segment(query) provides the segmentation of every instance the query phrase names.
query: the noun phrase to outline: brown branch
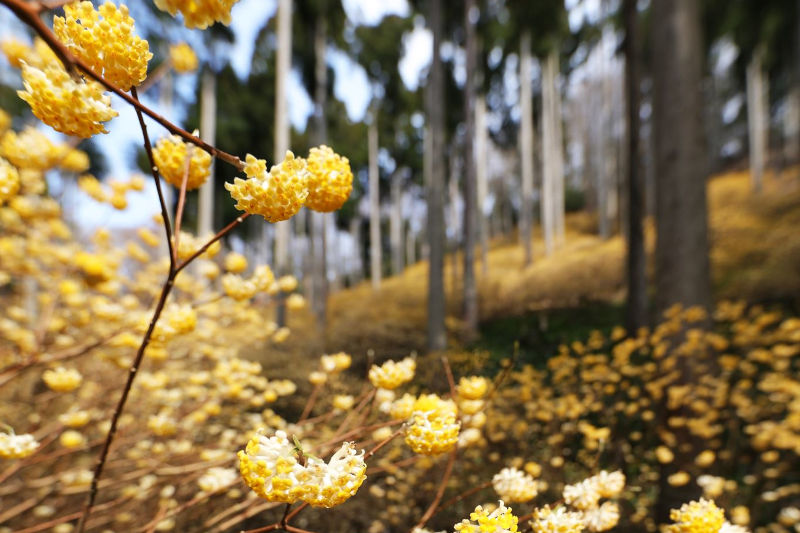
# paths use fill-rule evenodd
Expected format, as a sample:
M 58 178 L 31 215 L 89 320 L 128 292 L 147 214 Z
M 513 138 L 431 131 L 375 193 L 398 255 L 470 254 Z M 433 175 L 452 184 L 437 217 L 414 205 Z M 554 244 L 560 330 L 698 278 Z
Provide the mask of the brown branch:
M 300 417 L 297 422 L 298 425 L 303 422 L 307 419 L 311 412 L 318 396 L 322 388 L 322 384 L 317 384 L 312 391 L 308 399 Z
M 167 206 L 161 186 L 161 182 L 152 151 L 152 147 L 144 118 L 140 109 L 136 108 L 136 112 L 143 135 L 145 150 L 147 154 L 150 165 L 151 172 L 154 180 L 160 204 L 162 219 L 165 230 L 170 260 L 170 271 L 175 268 L 175 263 L 172 239 L 172 229 Z M 135 87 L 130 90 L 134 100 L 138 102 L 138 93 Z
M 434 499 L 420 520 L 415 527 L 421 529 L 434 514 L 444 494 L 448 482 L 451 475 L 453 466 L 456 456 L 457 451 L 455 448 L 450 454 L 448 460 L 443 476 Z
M 175 220 L 174 241 L 172 252 L 173 256 L 171 264 L 174 266 L 178 261 L 178 252 L 182 221 L 184 212 L 188 178 L 190 170 L 191 160 L 191 150 L 187 148 L 181 184 L 180 188 Z
M 231 222 L 216 234 L 204 245 L 196 251 L 188 258 L 177 266 L 175 270 L 176 274 L 183 270 L 190 263 L 205 252 L 209 247 L 228 233 L 245 220 L 249 215 L 249 213 L 244 213 Z
M 456 397 L 456 387 L 452 371 L 447 356 L 442 356 L 441 358 L 447 379 L 450 391 L 451 396 L 454 400 Z
M 149 116 L 169 131 L 196 145 L 210 154 L 232 165 L 240 171 L 244 168 L 242 161 L 236 156 L 220 150 L 172 123 L 168 120 L 138 101 L 94 71 L 89 65 L 72 54 L 58 39 L 39 17 L 39 9 L 41 4 L 30 4 L 21 0 L 0 0 L 0 4 L 5 5 L 24 23 L 31 27 L 50 47 L 64 65 L 73 72 L 79 70 L 87 75 L 140 111 Z
M 88 518 L 94 505 L 98 490 L 98 483 L 103 471 L 109 452 L 111 444 L 116 434 L 118 423 L 144 355 L 151 338 L 157 322 L 165 306 L 168 297 L 174 285 L 175 272 L 172 268 L 162 288 L 160 296 L 147 330 L 137 351 L 134 361 L 129 369 L 128 378 L 118 403 L 112 416 L 111 425 L 95 468 L 89 494 L 89 499 L 78 523 L 77 533 L 83 533 Z

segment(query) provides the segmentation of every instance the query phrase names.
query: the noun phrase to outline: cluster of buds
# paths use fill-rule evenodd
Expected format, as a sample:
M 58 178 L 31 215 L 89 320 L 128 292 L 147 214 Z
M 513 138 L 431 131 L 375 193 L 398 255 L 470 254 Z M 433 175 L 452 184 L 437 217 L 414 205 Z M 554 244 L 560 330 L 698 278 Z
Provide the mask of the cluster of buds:
M 381 365 L 373 365 L 368 372 L 368 377 L 370 381 L 375 387 L 383 389 L 392 390 L 412 380 L 416 370 L 416 362 L 412 357 L 407 357 L 398 363 L 392 360 L 387 361 Z
M 492 480 L 492 485 L 502 500 L 512 503 L 516 502 L 523 503 L 531 500 L 538 494 L 538 483 L 531 475 L 513 467 L 508 467 L 503 469 L 494 476 Z

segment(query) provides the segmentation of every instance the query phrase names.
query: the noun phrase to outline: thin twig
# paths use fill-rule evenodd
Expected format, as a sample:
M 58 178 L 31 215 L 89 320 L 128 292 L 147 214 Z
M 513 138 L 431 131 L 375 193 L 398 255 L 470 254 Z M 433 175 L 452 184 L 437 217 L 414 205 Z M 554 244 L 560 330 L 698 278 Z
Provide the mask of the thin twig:
M 447 464 L 441 481 L 434 499 L 420 520 L 415 527 L 421 529 L 434 514 L 442 498 L 451 474 L 457 451 L 455 448 L 449 455 Z
M 303 422 L 307 419 L 311 412 L 318 396 L 322 388 L 322 384 L 317 384 L 312 391 L 308 399 L 301 415 L 297 422 L 298 425 Z
M 456 397 L 456 388 L 452 371 L 447 356 L 442 356 L 441 358 L 447 379 L 450 391 L 451 397 L 454 398 Z
M 165 230 L 170 260 L 170 270 L 175 269 L 175 264 L 172 237 L 173 234 L 167 206 L 161 186 L 161 181 L 158 173 L 158 169 L 153 156 L 151 143 L 145 122 L 141 110 L 136 108 L 137 115 L 143 136 L 145 150 L 147 154 L 155 184 L 159 200 L 162 219 Z M 138 103 L 138 94 L 135 87 L 130 90 L 134 98 Z
M 244 213 L 231 222 L 216 234 L 205 244 L 197 250 L 188 258 L 177 266 L 175 270 L 176 274 L 182 271 L 190 263 L 205 252 L 209 247 L 228 233 L 245 220 L 249 215 L 249 213 Z
M 179 239 L 180 239 L 182 221 L 184 212 L 188 178 L 190 169 L 191 159 L 191 150 L 187 150 L 181 184 L 179 194 L 177 209 L 175 218 L 174 245 L 172 251 L 173 256 L 172 265 L 177 264 L 178 260 Z

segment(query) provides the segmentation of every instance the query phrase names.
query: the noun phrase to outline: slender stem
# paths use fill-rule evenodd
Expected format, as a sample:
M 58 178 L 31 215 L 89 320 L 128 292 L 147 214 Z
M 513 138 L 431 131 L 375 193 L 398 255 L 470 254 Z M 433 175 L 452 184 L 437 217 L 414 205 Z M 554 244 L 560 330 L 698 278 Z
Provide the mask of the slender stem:
M 491 480 L 484 483 L 474 487 L 455 496 L 449 499 L 440 505 L 438 509 L 435 514 L 468 497 L 488 487 L 492 486 L 492 482 Z
M 89 499 L 81 516 L 77 529 L 77 533 L 83 533 L 88 518 L 94 505 L 98 491 L 98 483 L 101 476 L 113 441 L 116 434 L 118 423 L 144 355 L 151 338 L 157 322 L 165 306 L 168 297 L 174 285 L 175 272 L 171 270 L 161 290 L 160 296 L 147 330 L 137 351 L 134 361 L 129 369 L 128 377 L 123 391 L 112 416 L 111 425 L 94 471 L 89 494 Z
M 64 65 L 74 72 L 77 69 L 96 81 L 137 109 L 150 117 L 172 133 L 178 135 L 216 157 L 230 164 L 241 171 L 244 166 L 242 161 L 236 156 L 220 150 L 172 123 L 168 120 L 135 99 L 97 73 L 83 61 L 72 54 L 58 39 L 39 17 L 40 3 L 32 4 L 23 0 L 0 0 L 0 3 L 12 10 L 20 20 L 32 28 L 50 47 Z
M 191 159 L 191 150 L 187 150 L 184 166 L 184 170 L 181 183 L 175 220 L 174 240 L 174 244 L 172 252 L 173 256 L 172 265 L 177 264 L 178 258 L 179 241 L 181 232 L 181 228 L 184 211 L 187 188 L 188 177 L 190 169 Z
M 421 529 L 434 514 L 442 498 L 451 475 L 453 466 L 456 456 L 456 448 L 450 454 L 448 460 L 443 476 L 434 499 L 431 503 L 429 507 L 415 527 Z
M 288 525 L 288 522 L 296 516 L 303 510 L 310 505 L 306 502 L 305 502 L 293 510 L 289 513 L 285 515 L 283 523 L 284 525 Z
M 451 397 L 454 398 L 456 397 L 456 388 L 452 371 L 447 356 L 442 356 L 441 358 L 447 379 L 450 390 Z
M 298 424 L 305 421 L 309 416 L 319 394 L 322 388 L 322 384 L 317 384 L 312 391 L 308 399 L 301 415 L 297 422 Z
M 152 151 L 152 147 L 146 125 L 141 110 L 136 107 L 136 112 L 143 135 L 145 150 L 147 154 L 158 195 L 167 241 L 169 257 L 170 257 L 170 270 L 174 270 L 176 265 L 174 257 L 175 255 L 173 248 L 172 237 L 172 228 L 164 195 L 161 186 L 161 181 L 158 174 L 157 166 L 154 159 Z M 135 87 L 130 90 L 137 103 L 138 101 L 138 94 Z
M 374 455 L 378 451 L 387 444 L 405 431 L 405 427 L 402 427 L 393 433 L 388 437 L 379 443 L 363 456 L 365 461 Z
M 207 243 L 197 250 L 188 258 L 177 266 L 175 270 L 176 274 L 183 270 L 188 264 L 201 255 L 214 243 L 220 239 L 244 221 L 249 215 L 249 213 L 244 213 L 226 226 L 211 238 Z

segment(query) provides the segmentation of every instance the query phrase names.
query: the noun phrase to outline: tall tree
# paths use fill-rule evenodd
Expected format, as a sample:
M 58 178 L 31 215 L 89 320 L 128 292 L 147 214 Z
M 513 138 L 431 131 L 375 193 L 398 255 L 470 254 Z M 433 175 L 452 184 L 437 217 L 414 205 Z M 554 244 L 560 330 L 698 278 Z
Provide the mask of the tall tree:
M 657 308 L 662 311 L 674 303 L 710 307 L 711 300 L 707 228 L 706 169 L 702 95 L 703 51 L 698 4 L 693 0 L 655 0 L 653 4 L 653 57 L 654 141 L 656 153 L 656 222 L 658 241 L 656 253 Z
M 202 140 L 212 145 L 216 145 L 216 122 L 217 109 L 216 86 L 216 76 L 209 66 L 202 71 L 201 91 L 200 132 Z M 213 233 L 214 185 L 214 172 L 212 159 L 211 174 L 207 182 L 202 185 L 199 191 L 197 235 L 209 235 Z
M 464 108 L 465 129 L 464 136 L 464 206 L 463 215 L 464 245 L 463 314 L 466 337 L 471 338 L 476 335 L 478 323 L 478 302 L 475 269 L 475 249 L 477 233 L 476 227 L 477 219 L 476 206 L 477 202 L 476 171 L 474 148 L 476 85 L 475 79 L 477 58 L 475 27 L 478 12 L 474 0 L 464 0 L 464 19 L 466 68 Z
M 703 44 L 701 33 L 699 3 L 694 0 L 653 0 L 653 59 L 654 142 L 656 157 L 656 223 L 657 233 L 656 270 L 657 308 L 661 313 L 673 304 L 710 308 L 711 303 L 707 225 L 706 188 L 706 163 L 702 106 Z M 676 450 L 676 460 L 661 467 L 656 517 L 658 522 L 667 523 L 670 509 L 699 494 L 697 490 L 671 486 L 667 478 L 690 460 L 695 448 L 688 433 L 676 436 L 679 442 L 686 442 L 688 449 Z M 677 367 L 678 383 L 691 384 L 697 380 L 693 370 L 697 362 L 683 359 Z M 681 415 L 664 403 L 662 409 L 664 418 Z
M 628 234 L 627 239 L 627 289 L 626 326 L 631 334 L 647 323 L 647 304 L 646 259 L 643 226 L 645 201 L 644 184 L 640 161 L 640 110 L 639 35 L 637 0 L 624 0 L 623 10 L 625 33 L 624 49 L 625 59 L 625 85 L 627 109 L 627 193 Z
M 525 253 L 525 264 L 530 265 L 533 261 L 533 197 L 534 175 L 534 138 L 532 101 L 531 56 L 531 35 L 530 30 L 525 30 L 520 40 L 520 109 L 521 113 L 520 122 L 521 189 L 520 235 Z
M 430 177 L 427 194 L 428 251 L 429 262 L 428 285 L 428 347 L 432 350 L 440 350 L 446 348 L 447 340 L 445 326 L 444 259 L 445 234 L 444 227 L 444 156 L 444 71 L 440 51 L 443 33 L 442 0 L 428 0 L 428 24 L 432 34 L 432 59 L 426 91 L 426 112 L 431 137 L 430 164 Z
M 378 164 L 378 136 L 377 113 L 371 114 L 368 132 L 368 145 L 369 163 L 368 172 L 369 186 L 370 242 L 370 271 L 372 287 L 376 289 L 380 288 L 382 273 L 382 253 L 380 223 L 379 169 Z
M 282 161 L 286 152 L 289 148 L 290 127 L 288 117 L 287 84 L 291 59 L 292 0 L 279 0 L 277 16 L 277 30 L 278 40 L 276 68 L 274 156 L 276 162 Z M 276 233 L 275 238 L 275 268 L 279 275 L 289 274 L 289 244 L 291 227 L 289 221 L 283 221 L 275 224 Z M 282 298 L 278 306 L 277 321 L 282 327 L 286 322 L 285 303 Z
M 763 47 L 759 47 L 753 53 L 746 70 L 746 82 L 748 129 L 749 151 L 749 158 L 752 188 L 756 193 L 761 191 L 768 150 L 768 124 L 769 120 L 768 89 L 768 80 L 764 73 L 763 60 L 764 51 Z

